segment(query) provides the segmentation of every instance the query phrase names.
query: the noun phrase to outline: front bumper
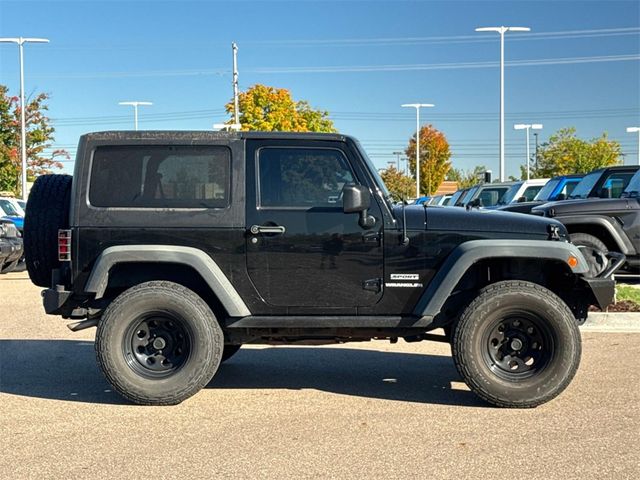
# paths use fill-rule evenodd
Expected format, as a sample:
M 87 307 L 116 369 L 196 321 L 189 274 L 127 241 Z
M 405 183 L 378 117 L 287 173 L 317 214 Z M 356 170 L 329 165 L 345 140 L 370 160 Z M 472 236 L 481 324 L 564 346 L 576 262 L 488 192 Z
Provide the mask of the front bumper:
M 608 261 L 607 267 L 595 278 L 582 278 L 592 292 L 593 298 L 592 304 L 598 306 L 601 310 L 605 310 L 610 304 L 614 303 L 615 297 L 615 286 L 616 282 L 613 278 L 613 274 L 625 263 L 626 259 L 625 255 L 617 252 L 610 252 L 606 254 Z

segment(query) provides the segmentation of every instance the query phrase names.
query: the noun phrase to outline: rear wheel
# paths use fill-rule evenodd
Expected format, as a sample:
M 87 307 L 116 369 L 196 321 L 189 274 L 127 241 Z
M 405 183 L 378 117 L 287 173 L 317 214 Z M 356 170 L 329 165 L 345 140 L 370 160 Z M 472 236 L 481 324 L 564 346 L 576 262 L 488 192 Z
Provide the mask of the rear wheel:
M 497 406 L 523 408 L 534 407 L 555 398 L 568 386 L 578 368 L 581 351 L 581 342 L 576 320 L 565 303 L 552 292 L 539 285 L 521 281 L 503 281 L 486 287 L 465 310 L 455 328 L 452 346 L 453 357 L 458 371 L 473 392 L 488 402 Z
M 149 405 L 168 405 L 177 404 L 195 394 L 211 380 L 217 370 L 221 360 L 224 343 L 223 333 L 213 313 L 206 303 L 192 291 L 178 284 L 164 281 L 152 281 L 130 288 L 115 299 L 105 311 L 98 325 L 95 344 L 98 363 L 106 377 L 117 392 L 134 403 Z
M 588 276 L 592 278 L 595 277 L 603 271 L 609 263 L 606 256 L 608 249 L 604 243 L 599 239 L 592 235 L 584 233 L 571 233 L 570 238 L 571 242 L 577 246 L 585 258 L 589 268 Z
M 5 274 L 5 273 L 9 273 L 15 270 L 20 262 L 20 259 L 17 259 L 12 262 L 4 265 L 0 270 L 0 273 Z

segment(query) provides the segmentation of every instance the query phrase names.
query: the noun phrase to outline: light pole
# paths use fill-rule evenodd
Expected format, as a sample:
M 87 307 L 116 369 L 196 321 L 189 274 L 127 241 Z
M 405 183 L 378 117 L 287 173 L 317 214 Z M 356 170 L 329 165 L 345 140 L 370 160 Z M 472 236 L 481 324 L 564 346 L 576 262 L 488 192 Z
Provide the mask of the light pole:
M 397 170 L 400 171 L 400 156 L 401 156 L 403 152 L 398 151 L 394 151 L 396 152 L 392 152 L 394 153 L 392 154 L 397 156 Z
M 0 43 L 16 43 L 19 47 L 20 75 L 20 97 L 21 119 L 21 191 L 23 201 L 27 200 L 26 190 L 27 182 L 27 159 L 26 136 L 26 111 L 24 89 L 24 56 L 23 49 L 24 43 L 49 43 L 49 39 L 39 38 L 20 37 L 16 38 L 0 38 Z
M 638 135 L 638 163 L 640 166 L 640 127 L 627 127 L 625 132 L 632 133 L 637 133 Z
M 531 29 L 527 27 L 509 27 L 501 26 L 499 27 L 482 27 L 474 29 L 477 32 L 496 32 L 500 34 L 500 129 L 499 144 L 500 166 L 499 173 L 501 182 L 504 182 L 505 175 L 504 166 L 505 159 L 504 150 L 504 34 L 509 31 L 519 32 L 527 32 Z
M 429 104 L 416 103 L 412 104 L 402 104 L 401 107 L 411 107 L 416 109 L 416 198 L 420 198 L 420 146 L 419 133 L 420 129 L 419 116 L 419 112 L 421 107 L 434 107 L 434 104 Z
M 134 125 L 136 132 L 138 129 L 138 106 L 150 106 L 154 104 L 152 102 L 140 101 L 128 101 L 126 102 L 119 102 L 119 105 L 122 105 L 133 106 L 134 110 Z
M 530 138 L 529 133 L 530 129 L 537 130 L 541 130 L 544 126 L 541 124 L 515 124 L 514 127 L 515 130 L 526 130 L 526 156 L 527 176 L 527 180 L 531 179 L 530 178 L 530 142 L 529 144 Z

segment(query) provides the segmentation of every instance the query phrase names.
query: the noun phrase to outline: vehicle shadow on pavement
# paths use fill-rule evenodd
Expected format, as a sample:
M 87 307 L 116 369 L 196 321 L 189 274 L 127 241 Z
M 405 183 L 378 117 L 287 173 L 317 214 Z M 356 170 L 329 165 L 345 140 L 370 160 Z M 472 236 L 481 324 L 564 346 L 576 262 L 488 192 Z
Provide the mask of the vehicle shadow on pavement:
M 323 347 L 274 347 L 261 349 L 243 349 L 221 366 L 213 381 L 206 387 L 212 389 L 284 389 L 291 390 L 308 389 L 353 396 L 410 402 L 478 407 L 486 405 L 465 388 L 452 388 L 452 382 L 461 382 L 450 357 L 400 352 L 383 352 L 371 350 Z M 97 366 L 92 341 L 58 340 L 5 340 L 0 340 L 0 392 L 20 396 L 103 404 L 125 404 L 129 403 L 112 390 Z
M 262 349 L 242 349 L 222 366 L 207 388 L 218 389 L 308 389 L 353 396 L 422 403 L 481 407 L 488 406 L 466 388 L 455 368 L 451 357 L 401 352 L 384 352 L 372 350 L 324 347 L 274 347 Z M 451 382 L 459 382 L 454 387 Z

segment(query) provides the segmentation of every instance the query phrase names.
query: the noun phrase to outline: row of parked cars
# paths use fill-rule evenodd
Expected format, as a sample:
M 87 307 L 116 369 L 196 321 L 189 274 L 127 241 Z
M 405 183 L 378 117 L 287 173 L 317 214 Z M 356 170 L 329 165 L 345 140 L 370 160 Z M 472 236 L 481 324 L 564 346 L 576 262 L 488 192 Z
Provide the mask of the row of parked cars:
M 4 197 L 0 197 L 0 274 L 11 272 L 20 267 L 24 261 L 22 233 L 24 224 L 24 219 L 26 204 L 20 200 Z
M 625 165 L 598 169 L 584 175 L 565 175 L 552 178 L 500 183 L 486 183 L 459 190 L 452 195 L 443 195 L 419 199 L 417 203 L 423 203 L 427 205 L 474 208 L 487 211 L 506 211 L 550 217 L 560 221 L 567 227 L 573 243 L 579 246 L 590 264 L 591 275 L 595 276 L 606 268 L 608 252 L 618 252 L 626 255 L 626 262 L 620 269 L 626 273 L 640 275 L 640 166 Z

